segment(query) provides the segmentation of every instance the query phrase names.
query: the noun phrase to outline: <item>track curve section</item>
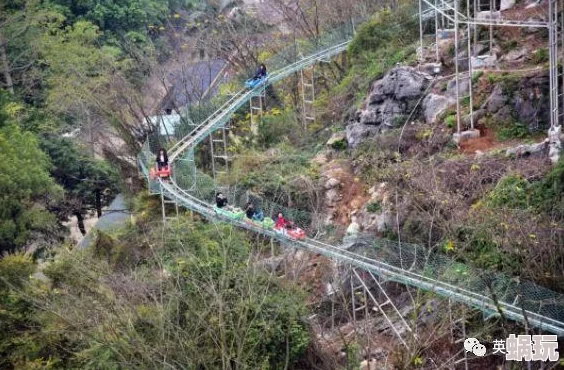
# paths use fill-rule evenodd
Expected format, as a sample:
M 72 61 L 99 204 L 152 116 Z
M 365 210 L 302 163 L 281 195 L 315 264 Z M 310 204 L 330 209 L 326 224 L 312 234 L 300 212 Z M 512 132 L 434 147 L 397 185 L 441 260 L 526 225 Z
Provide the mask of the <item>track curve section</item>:
M 272 231 L 239 220 L 235 220 L 216 214 L 212 204 L 197 197 L 179 186 L 173 178 L 168 181 L 158 180 L 158 191 L 164 197 L 211 220 L 229 223 L 234 226 L 252 231 L 277 240 L 285 244 L 334 259 L 342 263 L 365 269 L 386 279 L 434 293 L 453 300 L 476 308 L 491 316 L 502 316 L 564 337 L 564 296 L 533 284 L 514 283 L 513 279 L 493 279 L 490 283 L 476 280 L 470 285 L 468 278 L 465 283 L 457 283 L 456 279 L 441 278 L 441 274 L 436 271 L 430 274 L 422 268 L 414 256 L 411 262 L 393 262 L 399 257 L 381 258 L 367 255 L 342 246 L 336 246 L 312 239 L 293 240 Z M 175 163 L 183 158 L 184 154 L 191 151 L 215 130 L 227 124 L 232 114 L 240 108 L 267 85 L 280 81 L 294 73 L 319 61 L 331 58 L 346 50 L 350 39 L 313 53 L 270 73 L 270 78 L 262 85 L 251 90 L 245 89 L 240 91 L 169 149 L 169 160 L 172 165 L 174 178 Z M 140 154 L 139 163 L 145 176 L 149 180 L 148 159 L 148 152 L 146 147 L 145 152 Z

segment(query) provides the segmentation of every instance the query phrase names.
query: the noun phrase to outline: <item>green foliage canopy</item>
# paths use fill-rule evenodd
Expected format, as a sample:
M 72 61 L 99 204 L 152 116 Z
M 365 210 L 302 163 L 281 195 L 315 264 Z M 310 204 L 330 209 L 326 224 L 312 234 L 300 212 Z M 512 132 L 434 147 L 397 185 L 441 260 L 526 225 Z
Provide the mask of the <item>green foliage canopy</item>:
M 159 369 L 169 366 L 177 368 L 218 368 L 228 364 L 243 369 L 283 369 L 287 362 L 290 366 L 302 355 L 309 344 L 309 335 L 304 318 L 307 314 L 302 295 L 252 263 L 250 255 L 255 247 L 245 238 L 245 234 L 225 225 L 195 224 L 181 218 L 177 226 L 166 230 L 154 228 L 145 234 L 139 228 L 128 228 L 115 237 L 101 234 L 91 249 L 83 251 L 64 251 L 42 271 L 51 279 L 51 286 L 42 286 L 29 281 L 27 277 L 35 266 L 15 256 L 0 262 L 0 302 L 13 299 L 3 312 L 15 316 L 17 306 L 33 300 L 34 305 L 26 308 L 24 317 L 11 316 L 10 338 L 0 337 L 0 365 L 9 367 L 18 364 L 23 367 L 101 369 L 120 369 L 124 368 Z M 1 285 L 2 277 L 22 282 L 18 287 Z M 28 322 L 34 325 L 16 325 Z
M 23 246 L 32 231 L 46 230 L 54 227 L 55 219 L 44 209 L 50 198 L 55 198 L 61 196 L 61 190 L 49 176 L 50 164 L 47 157 L 40 149 L 37 140 L 32 133 L 22 132 L 16 124 L 8 122 L 0 122 L 0 148 L 3 158 L 0 164 L 0 241 L 1 249 L 10 249 Z

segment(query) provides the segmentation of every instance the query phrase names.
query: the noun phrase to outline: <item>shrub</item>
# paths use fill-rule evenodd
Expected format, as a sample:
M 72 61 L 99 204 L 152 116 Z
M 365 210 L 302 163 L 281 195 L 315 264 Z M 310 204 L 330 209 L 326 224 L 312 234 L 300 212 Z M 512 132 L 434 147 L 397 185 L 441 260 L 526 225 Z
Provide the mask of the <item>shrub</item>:
M 366 210 L 371 213 L 376 213 L 382 210 L 381 203 L 378 201 L 373 201 L 366 206 Z
M 545 211 L 553 213 L 555 216 L 564 217 L 564 157 L 561 157 L 555 167 L 540 181 L 534 184 L 533 195 L 533 199 L 534 205 Z
M 347 149 L 347 145 L 348 147 L 346 140 L 339 140 L 332 143 L 331 147 L 335 150 L 341 151 Z
M 483 71 L 477 71 L 479 72 L 475 72 L 472 77 L 472 82 L 474 83 L 478 82 L 478 81 L 480 78 L 484 73 Z
M 537 64 L 541 64 L 547 62 L 549 59 L 549 52 L 547 48 L 543 48 L 536 50 L 532 55 L 532 59 L 533 63 Z
M 258 141 L 263 148 L 268 148 L 280 143 L 280 141 L 285 138 L 295 142 L 300 140 L 302 129 L 299 124 L 295 112 L 291 111 L 286 111 L 282 112 L 276 108 L 271 111 L 266 113 L 263 117 L 258 129 Z
M 393 11 L 386 9 L 377 13 L 376 17 L 363 25 L 358 31 L 355 37 L 349 47 L 349 51 L 352 57 L 356 57 L 367 51 L 375 51 L 389 43 L 393 43 L 400 46 L 409 44 L 414 40 L 418 32 L 418 24 L 417 19 L 413 17 L 413 9 L 409 6 L 404 6 Z
M 446 126 L 449 128 L 454 128 L 456 125 L 456 115 L 452 114 L 448 116 L 447 116 L 445 120 Z
M 488 197 L 488 202 L 491 206 L 498 207 L 504 207 L 525 209 L 529 206 L 532 188 L 530 183 L 525 179 L 518 175 L 508 175 L 499 180 L 496 186 Z
M 512 123 L 507 123 L 498 130 L 497 135 L 498 140 L 504 141 L 516 138 L 523 138 L 528 137 L 530 133 L 526 125 L 522 123 L 518 122 Z

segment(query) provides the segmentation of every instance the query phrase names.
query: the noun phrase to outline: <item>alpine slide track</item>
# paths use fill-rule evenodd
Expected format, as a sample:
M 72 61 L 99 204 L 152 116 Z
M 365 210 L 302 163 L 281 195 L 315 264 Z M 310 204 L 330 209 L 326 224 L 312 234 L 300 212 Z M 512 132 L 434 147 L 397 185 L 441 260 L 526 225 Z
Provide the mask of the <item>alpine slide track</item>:
M 138 158 L 141 170 L 148 181 L 151 193 L 160 195 L 163 202 L 163 218 L 165 203 L 172 203 L 178 212 L 179 206 L 198 213 L 210 220 L 229 223 L 236 227 L 243 228 L 276 240 L 283 244 L 328 257 L 357 270 L 377 276 L 385 281 L 392 281 L 433 293 L 482 311 L 485 317 L 503 317 L 540 330 L 564 336 L 564 295 L 552 291 L 528 282 L 523 282 L 501 274 L 475 271 L 465 265 L 454 262 L 439 253 L 429 253 L 423 247 L 380 239 L 362 240 L 364 244 L 368 243 L 372 252 L 355 252 L 350 241 L 345 245 L 334 245 L 312 238 L 293 240 L 274 232 L 245 222 L 220 216 L 214 210 L 213 200 L 216 190 L 213 183 L 208 183 L 209 190 L 202 192 L 195 166 L 194 151 L 197 145 L 228 125 L 232 115 L 255 97 L 264 94 L 265 85 L 276 83 L 320 62 L 325 62 L 345 51 L 353 36 L 353 26 L 346 32 L 337 32 L 322 42 L 317 42 L 306 52 L 292 52 L 293 57 L 278 57 L 277 61 L 268 61 L 271 72 L 266 83 L 251 90 L 244 89 L 217 104 L 199 122 L 194 118 L 184 131 L 177 129 L 175 142 L 169 149 L 169 161 L 172 167 L 172 177 L 167 181 L 150 179 L 149 175 L 159 144 L 147 140 Z

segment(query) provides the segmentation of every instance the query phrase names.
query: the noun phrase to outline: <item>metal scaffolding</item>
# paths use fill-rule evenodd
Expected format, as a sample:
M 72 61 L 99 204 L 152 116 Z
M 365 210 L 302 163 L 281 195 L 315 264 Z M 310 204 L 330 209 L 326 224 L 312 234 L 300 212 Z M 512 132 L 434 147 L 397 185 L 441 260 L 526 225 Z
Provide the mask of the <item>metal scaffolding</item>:
M 258 128 L 263 116 L 265 108 L 266 92 L 266 88 L 262 88 L 256 93 L 251 95 L 249 100 L 250 106 L 250 114 L 251 130 L 252 134 L 256 136 L 258 133 Z
M 175 199 L 170 199 L 164 195 L 164 192 L 162 191 L 163 183 L 161 180 L 160 184 L 161 188 L 161 200 L 162 212 L 163 224 L 165 224 L 169 221 L 178 220 L 179 212 L 179 208 L 178 204 Z M 171 211 L 167 205 L 172 205 L 174 213 L 171 216 Z
M 226 125 L 211 133 L 210 134 L 210 148 L 211 152 L 212 172 L 214 183 L 217 188 L 218 181 L 218 177 L 220 174 L 224 174 L 228 172 L 229 164 L 229 158 L 227 146 L 228 129 L 228 125 Z
M 302 100 L 302 119 L 304 128 L 307 128 L 309 124 L 314 123 L 316 119 L 316 114 L 314 105 L 315 97 L 315 87 L 314 83 L 315 79 L 315 65 L 313 64 L 310 66 L 305 68 L 300 71 L 300 89 Z
M 419 0 L 420 12 L 419 16 L 420 26 L 420 63 L 425 61 L 423 42 L 424 23 L 432 19 L 435 23 L 435 52 L 434 61 L 438 63 L 440 59 L 439 46 L 444 27 L 452 28 L 454 32 L 454 54 L 456 94 L 457 128 L 458 133 L 466 129 L 474 129 L 473 84 L 472 79 L 473 73 L 479 70 L 487 70 L 488 67 L 474 68 L 473 62 L 483 50 L 493 57 L 493 31 L 495 27 L 544 28 L 548 29 L 549 39 L 548 43 L 549 53 L 550 103 L 551 107 L 550 124 L 551 130 L 560 126 L 560 122 L 564 113 L 564 95 L 558 85 L 563 83 L 564 67 L 562 52 L 560 48 L 564 48 L 564 20 L 562 9 L 563 0 L 548 0 L 548 20 L 517 20 L 504 17 L 504 12 L 498 9 L 497 0 L 465 0 L 465 10 L 460 9 L 461 2 L 452 0 Z M 488 27 L 488 32 L 485 40 L 480 40 L 480 27 Z M 488 45 L 483 48 L 479 45 Z M 543 6 L 542 3 L 536 6 Z
M 413 338 L 415 335 L 401 313 L 394 304 L 382 285 L 378 277 L 377 279 L 372 272 L 363 270 L 359 273 L 355 267 L 350 266 L 350 279 L 351 299 L 353 323 L 356 327 L 356 316 L 358 312 L 362 312 L 365 318 L 369 316 L 371 312 L 378 312 L 383 316 L 392 331 L 403 345 L 407 348 L 409 347 L 402 334 L 408 333 Z M 369 286 L 375 284 L 380 294 L 384 299 L 378 299 Z M 386 313 L 385 307 L 387 307 L 398 321 L 395 325 L 388 313 Z M 400 327 L 397 327 L 398 322 Z

